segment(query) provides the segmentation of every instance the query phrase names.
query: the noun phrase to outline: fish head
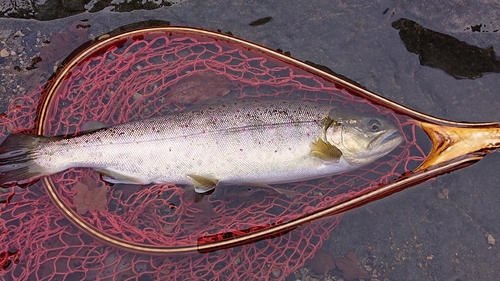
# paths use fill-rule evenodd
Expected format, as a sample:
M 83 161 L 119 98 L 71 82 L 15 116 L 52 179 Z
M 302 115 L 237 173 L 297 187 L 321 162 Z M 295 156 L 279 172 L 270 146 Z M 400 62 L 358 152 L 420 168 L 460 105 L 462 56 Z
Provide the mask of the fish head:
M 382 116 L 364 114 L 354 115 L 351 113 L 348 118 L 338 119 L 327 129 L 326 134 L 327 141 L 338 148 L 342 153 L 343 157 L 352 165 L 360 166 L 370 163 L 387 154 L 397 147 L 403 140 L 403 136 L 395 123 Z

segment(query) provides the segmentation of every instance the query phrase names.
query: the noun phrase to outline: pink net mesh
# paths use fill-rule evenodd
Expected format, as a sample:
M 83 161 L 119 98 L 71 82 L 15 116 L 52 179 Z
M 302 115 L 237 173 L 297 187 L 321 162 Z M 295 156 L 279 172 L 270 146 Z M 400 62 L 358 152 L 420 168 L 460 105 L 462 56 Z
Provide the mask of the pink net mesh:
M 54 94 L 42 125 L 46 135 L 71 135 L 80 131 L 83 124 L 92 121 L 116 124 L 174 112 L 211 97 L 224 96 L 231 98 L 256 97 L 279 97 L 337 103 L 354 110 L 377 112 L 394 120 L 405 134 L 406 141 L 386 157 L 366 167 L 350 173 L 322 179 L 278 186 L 296 191 L 298 196 L 290 198 L 267 189 L 245 186 L 221 188 L 200 203 L 194 203 L 189 192 L 175 185 L 154 185 L 144 186 L 122 185 L 108 186 L 103 184 L 96 173 L 89 169 L 71 169 L 51 177 L 51 181 L 65 204 L 78 213 L 81 219 L 110 236 L 141 244 L 173 247 L 208 243 L 246 234 L 300 217 L 386 183 L 415 168 L 424 160 L 425 154 L 417 143 L 415 125 L 390 110 L 376 105 L 303 70 L 284 63 L 265 54 L 208 37 L 173 33 L 153 33 L 145 36 L 124 39 L 89 56 L 78 64 Z M 309 259 L 338 224 L 340 217 L 333 217 L 302 226 L 293 231 L 253 243 L 213 252 L 158 256 L 128 252 L 121 247 L 103 244 L 75 226 L 58 210 L 45 191 L 44 181 L 25 188 L 2 189 L 1 202 L 0 273 L 5 280 L 181 280 L 189 279 L 282 280 Z M 0 120 L 1 134 L 24 131 L 34 133 L 38 105 L 44 89 L 40 87 L 34 92 L 13 101 Z

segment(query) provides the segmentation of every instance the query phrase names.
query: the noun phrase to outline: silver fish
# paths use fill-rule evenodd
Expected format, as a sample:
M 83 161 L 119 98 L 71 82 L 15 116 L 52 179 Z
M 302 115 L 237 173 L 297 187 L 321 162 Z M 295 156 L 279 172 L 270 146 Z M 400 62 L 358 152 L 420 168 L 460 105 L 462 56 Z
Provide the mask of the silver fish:
M 105 181 L 112 183 L 131 183 L 138 184 L 161 183 L 172 183 L 195 186 L 196 193 L 208 192 L 220 184 L 235 184 L 250 183 L 262 185 L 302 181 L 346 172 L 367 164 L 387 154 L 400 144 L 403 138 L 398 128 L 393 122 L 381 117 L 314 102 L 277 99 L 242 99 L 238 100 L 216 99 L 171 115 L 118 125 L 68 138 L 17 134 L 8 136 L 0 146 L 0 186 L 21 184 L 74 167 L 90 167 L 102 173 Z

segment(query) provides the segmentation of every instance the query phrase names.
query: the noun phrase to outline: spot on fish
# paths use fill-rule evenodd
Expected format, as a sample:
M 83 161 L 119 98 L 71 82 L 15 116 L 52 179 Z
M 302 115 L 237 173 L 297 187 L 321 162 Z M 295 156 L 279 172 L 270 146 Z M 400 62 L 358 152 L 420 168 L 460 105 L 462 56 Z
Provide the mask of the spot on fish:
M 243 151 L 242 147 L 241 149 L 240 147 L 240 151 Z
M 278 150 L 274 150 L 274 153 L 277 153 Z
M 183 125 L 187 128 L 188 126 L 188 124 Z

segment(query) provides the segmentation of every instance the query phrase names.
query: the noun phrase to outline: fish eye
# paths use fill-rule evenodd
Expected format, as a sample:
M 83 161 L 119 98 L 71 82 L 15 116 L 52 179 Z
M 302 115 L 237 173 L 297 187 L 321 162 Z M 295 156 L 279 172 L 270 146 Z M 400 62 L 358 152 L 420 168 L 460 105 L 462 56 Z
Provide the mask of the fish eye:
M 382 125 L 380 121 L 376 119 L 370 119 L 367 125 L 368 129 L 372 132 L 377 132 L 381 130 L 382 126 Z

